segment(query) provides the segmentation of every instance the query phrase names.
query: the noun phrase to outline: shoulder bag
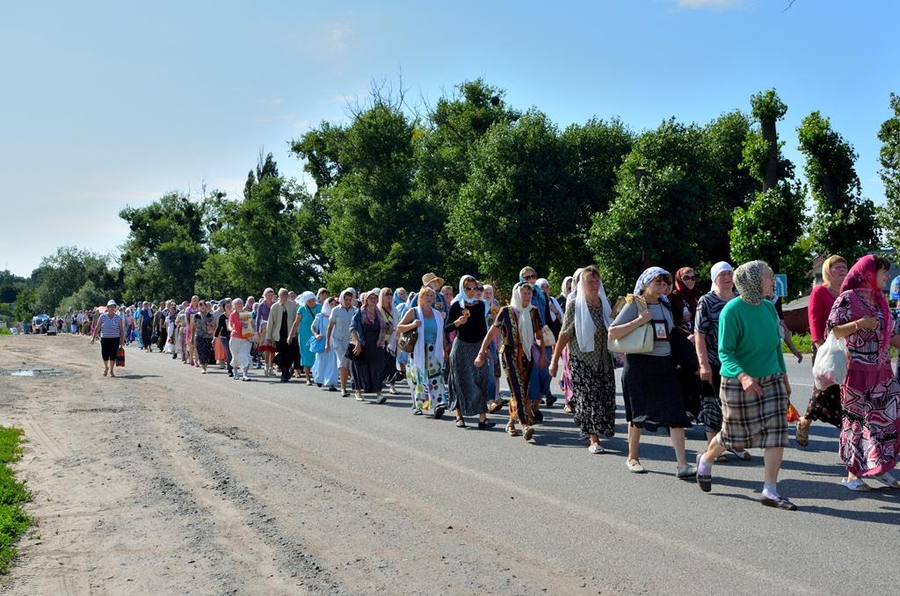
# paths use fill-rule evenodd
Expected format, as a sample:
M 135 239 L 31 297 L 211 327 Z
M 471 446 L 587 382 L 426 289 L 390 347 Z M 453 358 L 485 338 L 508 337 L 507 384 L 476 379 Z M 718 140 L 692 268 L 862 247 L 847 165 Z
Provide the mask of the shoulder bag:
M 655 339 L 652 324 L 648 322 L 634 330 L 622 338 L 608 341 L 608 348 L 610 352 L 629 354 L 638 354 L 652 351 Z M 639 313 L 647 308 L 646 303 L 643 298 L 637 296 L 633 299 Z

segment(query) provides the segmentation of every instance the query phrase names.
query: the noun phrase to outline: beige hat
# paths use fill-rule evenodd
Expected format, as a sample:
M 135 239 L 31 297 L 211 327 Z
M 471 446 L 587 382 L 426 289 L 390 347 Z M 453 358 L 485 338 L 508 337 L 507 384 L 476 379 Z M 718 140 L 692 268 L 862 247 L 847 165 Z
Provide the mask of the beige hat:
M 422 278 L 422 285 L 425 286 L 435 281 L 437 281 L 440 286 L 444 285 L 444 279 L 440 277 L 436 276 L 436 274 L 432 272 L 427 272 L 429 273 L 424 274 Z

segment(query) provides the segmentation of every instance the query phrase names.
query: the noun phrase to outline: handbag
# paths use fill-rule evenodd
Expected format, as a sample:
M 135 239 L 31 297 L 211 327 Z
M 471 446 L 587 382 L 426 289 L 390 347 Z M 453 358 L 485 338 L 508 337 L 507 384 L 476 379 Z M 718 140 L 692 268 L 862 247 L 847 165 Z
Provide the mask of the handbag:
M 362 350 L 358 355 L 354 353 L 355 344 L 351 343 L 348 344 L 347 350 L 345 356 L 347 359 L 355 362 L 359 362 L 365 360 L 365 355 Z
M 553 332 L 548 325 L 544 325 L 542 328 L 543 343 L 544 347 L 552 347 L 556 344 L 556 340 L 555 336 Z
M 117 349 L 115 367 L 125 367 L 125 350 L 120 347 Z
M 310 337 L 309 341 L 307 343 L 309 350 L 313 353 L 323 353 L 325 346 L 325 337 L 326 336 L 322 335 L 320 340 L 316 340 L 315 336 Z
M 401 334 L 398 340 L 398 345 L 401 350 L 408 353 L 413 353 L 415 349 L 415 346 L 418 340 L 418 328 L 416 328 Z
M 621 338 L 608 341 L 608 348 L 610 352 L 629 354 L 638 354 L 653 351 L 655 337 L 652 323 L 648 322 Z M 636 296 L 634 300 L 639 311 L 646 308 L 646 303 L 642 298 Z

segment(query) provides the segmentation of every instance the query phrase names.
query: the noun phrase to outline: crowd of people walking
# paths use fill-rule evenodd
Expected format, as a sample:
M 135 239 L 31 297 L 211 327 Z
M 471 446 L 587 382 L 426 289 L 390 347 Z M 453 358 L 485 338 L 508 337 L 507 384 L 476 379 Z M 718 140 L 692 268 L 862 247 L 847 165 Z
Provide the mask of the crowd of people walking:
M 627 427 L 627 471 L 645 473 L 639 453 L 644 432 L 667 432 L 672 442 L 676 478 L 695 480 L 704 493 L 713 489 L 713 465 L 733 459 L 751 460 L 749 449 L 764 450 L 761 504 L 791 511 L 797 507 L 778 491 L 777 481 L 789 435 L 788 411 L 791 391 L 781 343 L 790 340 L 774 298 L 774 273 L 764 261 L 753 261 L 734 268 L 725 261 L 711 266 L 709 293 L 698 292 L 700 278 L 693 267 L 682 267 L 674 275 L 659 267 L 649 267 L 637 279 L 632 292 L 612 305 L 596 266 L 588 266 L 565 278 L 558 296 L 532 267 L 523 267 L 506 306 L 499 302 L 493 287 L 465 274 L 454 289 L 433 273 L 426 273 L 417 291 L 383 287 L 361 292 L 349 287 L 333 298 L 325 288 L 297 295 L 286 289 L 265 288 L 260 298 L 170 301 L 119 308 L 111 299 L 106 311 L 90 318 L 91 336 L 100 338 L 105 374 L 114 374 L 115 350 L 133 341 L 149 353 L 155 349 L 206 374 L 211 366 L 226 369 L 230 378 L 241 381 L 278 376 L 284 384 L 294 379 L 362 402 L 369 398 L 380 404 L 406 383 L 411 414 L 439 419 L 450 413 L 458 427 L 494 428 L 492 417 L 506 407 L 505 433 L 532 441 L 543 418 L 541 407 L 555 404 L 550 381 L 558 377 L 566 405 L 592 454 L 605 454 L 604 441 L 615 435 L 617 366 L 623 366 L 621 381 Z M 797 444 L 807 446 L 810 425 L 817 420 L 840 429 L 838 451 L 848 473 L 841 483 L 852 491 L 871 490 L 870 481 L 900 489 L 892 471 L 896 464 L 900 386 L 891 367 L 890 346 L 900 347 L 900 326 L 894 323 L 883 292 L 890 263 L 870 254 L 849 268 L 846 260 L 836 255 L 823 262 L 824 283 L 813 290 L 808 309 L 815 356 L 829 333 L 846 344 L 849 371 L 841 383 L 815 390 L 795 429 Z M 688 457 L 685 429 L 698 424 L 706 430 L 706 445 L 694 458 Z M 504 373 L 510 394 L 501 400 L 500 375 Z

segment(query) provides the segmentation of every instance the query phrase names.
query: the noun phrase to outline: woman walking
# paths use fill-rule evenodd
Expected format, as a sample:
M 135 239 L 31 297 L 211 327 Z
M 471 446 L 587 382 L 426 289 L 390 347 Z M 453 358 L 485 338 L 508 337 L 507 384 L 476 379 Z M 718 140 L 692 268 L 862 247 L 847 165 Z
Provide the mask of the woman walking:
M 233 376 L 234 372 L 232 364 L 232 356 L 230 346 L 230 332 L 228 328 L 229 317 L 233 310 L 231 299 L 227 298 L 220 301 L 220 309 L 217 321 L 217 327 L 215 333 L 215 341 L 220 344 L 220 348 L 229 378 Z
M 896 466 L 898 443 L 898 419 L 900 407 L 900 387 L 891 369 L 890 346 L 900 347 L 900 336 L 895 335 L 888 304 L 882 291 L 889 277 L 890 264 L 885 258 L 868 255 L 859 260 L 850 270 L 843 282 L 840 294 L 832 307 L 827 326 L 838 339 L 845 339 L 850 356 L 847 375 L 841 387 L 842 422 L 839 439 L 839 453 L 848 473 L 842 484 L 850 490 L 863 491 L 871 489 L 863 479 L 870 478 L 890 488 L 900 488 L 900 482 L 890 473 Z
M 117 350 L 125 347 L 125 328 L 122 316 L 116 313 L 117 306 L 115 300 L 109 300 L 105 312 L 100 314 L 98 323 L 95 327 L 90 344 L 94 344 L 99 334 L 101 345 L 101 355 L 104 367 L 103 376 L 115 377 L 115 365 Z
M 687 463 L 685 449 L 685 428 L 692 426 L 684 410 L 670 340 L 675 321 L 667 303 L 661 299 L 667 286 L 671 286 L 671 275 L 661 267 L 651 267 L 644 271 L 635 284 L 633 294 L 626 297 L 627 303 L 609 329 L 608 336 L 613 340 L 621 338 L 649 323 L 654 336 L 653 348 L 650 352 L 626 354 L 622 380 L 628 430 L 628 450 L 627 469 L 635 474 L 646 472 L 639 459 L 640 438 L 643 430 L 655 431 L 660 427 L 668 427 L 677 462 L 676 477 L 681 479 L 692 478 L 696 472 L 694 466 Z
M 425 285 L 418 294 L 418 307 L 408 309 L 398 327 L 398 333 L 403 334 L 416 330 L 417 337 L 411 361 L 407 367 L 407 378 L 412 388 L 412 406 L 414 415 L 421 415 L 431 407 L 435 419 L 440 419 L 446 410 L 448 399 L 447 391 L 442 378 L 442 370 L 444 359 L 444 346 L 443 319 L 433 306 L 436 299 L 436 292 L 432 287 Z
M 714 264 L 711 270 L 713 289 L 698 300 L 694 329 L 695 335 L 694 343 L 699 365 L 701 384 L 701 418 L 706 427 L 707 440 L 711 440 L 721 430 L 722 416 L 720 390 L 721 385 L 719 351 L 719 316 L 726 304 L 735 298 L 733 282 L 733 267 L 725 261 Z M 735 450 L 734 455 L 738 458 L 746 461 L 752 457 L 744 450 Z M 718 457 L 718 462 L 727 463 L 728 459 L 724 453 Z
M 571 369 L 569 363 L 569 350 L 567 346 L 561 351 L 562 373 L 561 378 L 559 383 L 564 395 L 564 412 L 571 414 L 574 413 L 574 389 Z M 565 300 L 560 303 L 569 306 L 574 305 L 579 292 L 581 275 L 584 268 L 578 268 L 575 272 L 573 276 L 568 277 L 569 283 L 563 282 L 563 289 L 569 287 L 569 292 L 564 296 Z
M 534 422 L 532 405 L 529 396 L 530 377 L 534 366 L 546 365 L 545 358 L 540 320 L 535 309 L 531 304 L 532 288 L 529 283 L 521 282 L 513 286 L 511 306 L 501 308 L 494 324 L 484 339 L 475 363 L 476 368 L 483 366 L 486 357 L 489 357 L 489 345 L 498 334 L 501 339 L 500 357 L 502 357 L 507 380 L 511 394 L 509 405 L 509 419 L 505 431 L 511 436 L 518 436 L 516 421 L 522 425 L 524 439 L 529 442 L 534 436 Z
M 382 322 L 382 342 L 384 353 L 384 383 L 388 384 L 390 393 L 396 394 L 395 383 L 399 375 L 397 368 L 397 338 L 396 327 L 397 319 L 394 306 L 394 292 L 388 287 L 380 289 L 379 298 L 379 312 Z
M 208 304 L 204 301 L 199 301 L 199 313 L 194 316 L 194 340 L 196 347 L 201 374 L 207 374 L 207 369 L 212 351 L 212 342 L 216 326 L 214 318 L 209 308 Z
M 827 337 L 827 322 L 833 306 L 841 291 L 841 286 L 848 273 L 848 264 L 842 256 L 832 255 L 825 260 L 822 266 L 823 283 L 813 288 L 808 305 L 808 319 L 813 347 L 812 362 L 815 363 L 817 348 L 821 347 Z M 841 429 L 842 423 L 841 390 L 839 385 L 833 385 L 821 390 L 814 388 L 805 413 L 796 424 L 795 439 L 800 446 L 804 447 L 808 445 L 809 431 L 812 421 L 818 420 Z
M 704 492 L 711 491 L 713 462 L 728 449 L 741 450 L 749 448 L 764 448 L 764 482 L 760 501 L 762 505 L 795 511 L 796 506 L 777 492 L 777 479 L 782 461 L 784 447 L 788 445 L 788 425 L 786 417 L 791 389 L 781 348 L 780 325 L 774 306 L 766 297 L 774 292 L 774 274 L 764 261 L 752 261 L 739 266 L 733 278 L 741 297 L 724 306 L 720 314 L 719 352 L 721 361 L 721 398 L 723 418 L 722 428 L 710 442 L 705 454 L 697 455 L 697 483 Z
M 350 395 L 347 389 L 347 383 L 350 373 L 350 364 L 346 354 L 350 339 L 350 329 L 352 319 L 358 309 L 353 305 L 354 297 L 354 292 L 351 288 L 347 288 L 340 294 L 340 305 L 332 310 L 326 334 L 325 352 L 333 356 L 338 368 L 341 396 L 346 397 Z
M 336 307 L 338 301 L 334 298 L 328 298 L 323 302 L 321 310 L 314 319 L 311 330 L 313 335 L 312 350 L 315 354 L 315 361 L 312 372 L 314 381 L 317 386 L 329 391 L 335 391 L 339 381 L 336 361 L 333 355 L 325 352 L 325 339 L 332 309 Z
M 582 270 L 579 291 L 573 303 L 569 302 L 564 316 L 560 336 L 554 349 L 550 370 L 551 375 L 555 377 L 559 360 L 564 350 L 568 350 L 574 397 L 575 422 L 590 439 L 589 453 L 601 455 L 604 451 L 599 438 L 614 436 L 615 416 L 615 389 L 614 364 L 607 343 L 611 309 L 597 268 L 592 265 Z
M 245 314 L 243 301 L 239 298 L 232 300 L 232 311 L 228 316 L 230 331 L 229 345 L 232 356 L 231 364 L 234 370 L 233 376 L 234 380 L 251 381 L 248 372 L 251 363 L 251 340 L 244 337 L 245 329 L 252 325 L 252 321 Z
M 486 302 L 475 297 L 478 285 L 477 281 L 472 275 L 465 275 L 459 281 L 459 293 L 451 302 L 444 331 L 457 333 L 449 358 L 449 385 L 450 409 L 456 412 L 456 427 L 465 428 L 464 416 L 478 416 L 478 429 L 488 429 L 496 425 L 487 419 L 488 402 L 488 375 L 493 373 L 486 367 L 477 367 L 473 366 L 487 332 L 487 307 Z
M 381 290 L 373 290 L 361 295 L 362 308 L 355 313 L 351 321 L 351 340 L 353 344 L 353 354 L 361 359 L 351 361 L 354 388 L 357 401 L 364 401 L 363 393 L 374 393 L 378 404 L 383 404 L 387 400 L 382 394 L 384 383 L 384 358 L 383 325 L 378 306 Z
M 699 276 L 692 267 L 682 267 L 676 273 L 674 279 L 675 288 L 668 297 L 676 327 L 673 332 L 673 349 L 677 355 L 678 374 L 681 385 L 684 406 L 692 419 L 696 419 L 701 410 L 701 383 L 698 373 L 698 364 L 695 347 L 693 343 L 693 330 L 698 302 L 698 297 L 695 288 Z
M 290 334 L 291 338 L 297 337 L 297 347 L 299 351 L 300 365 L 306 378 L 308 387 L 313 385 L 312 368 L 315 363 L 316 355 L 311 349 L 309 344 L 313 334 L 312 327 L 316 316 L 321 310 L 321 306 L 318 302 L 315 294 L 309 290 L 299 296 L 298 308 Z
M 278 300 L 271 307 L 266 328 L 265 342 L 269 345 L 274 345 L 278 356 L 272 361 L 280 367 L 282 383 L 290 382 L 293 367 L 299 368 L 299 354 L 296 343 L 293 341 L 297 328 L 295 321 L 298 309 L 297 304 L 289 299 L 289 291 L 282 287 L 278 292 Z
M 488 396 L 489 400 L 488 407 L 488 412 L 492 414 L 497 412 L 502 408 L 504 404 L 500 397 L 501 371 L 501 363 L 498 357 L 498 340 L 495 338 L 489 345 L 490 358 L 488 364 Z M 496 299 L 494 287 L 485 283 L 482 296 L 488 308 L 487 323 L 488 330 L 493 326 L 501 307 L 500 302 Z

